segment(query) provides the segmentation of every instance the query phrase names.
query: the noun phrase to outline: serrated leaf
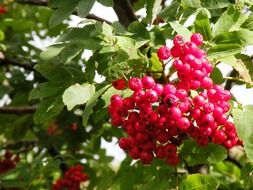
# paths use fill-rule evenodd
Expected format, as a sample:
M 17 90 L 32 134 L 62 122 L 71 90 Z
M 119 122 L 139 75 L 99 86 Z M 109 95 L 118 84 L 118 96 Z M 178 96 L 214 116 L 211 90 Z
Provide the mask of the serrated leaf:
M 177 1 L 173 1 L 170 5 L 164 8 L 159 14 L 159 16 L 167 22 L 169 21 L 173 21 L 176 20 L 176 16 L 179 8 L 180 6 L 180 5 Z
M 55 99 L 55 97 L 49 98 L 46 99 L 41 102 L 36 110 L 36 111 L 34 114 L 34 122 L 37 124 L 39 124 L 50 120 L 59 114 L 62 110 L 64 106 L 63 102 L 62 101 L 62 97 L 60 96 L 56 97 Z
M 95 0 L 80 0 L 78 4 L 78 8 L 77 11 L 79 16 L 83 18 L 87 16 L 93 6 L 95 2 Z
M 252 118 L 253 112 L 253 106 L 251 105 L 246 105 L 245 107 L 244 105 L 242 109 L 238 108 L 234 108 L 232 111 L 233 118 L 236 128 L 237 133 L 239 138 L 243 140 L 248 137 L 251 133 L 253 129 L 253 124 L 252 126 L 253 120 L 253 116 Z
M 242 25 L 241 27 L 251 30 L 253 30 L 253 13 L 251 13 L 247 19 Z
M 60 4 L 59 3 L 59 8 L 54 12 L 49 21 L 49 27 L 52 28 L 58 25 L 59 24 L 69 16 L 73 12 L 75 8 L 78 4 L 79 0 L 62 0 Z
M 92 110 L 98 100 L 99 97 L 104 93 L 105 93 L 110 86 L 111 85 L 106 85 L 106 86 L 95 92 L 93 96 L 91 97 L 87 103 L 82 116 L 82 122 L 85 127 L 87 123 L 90 115 L 92 112 Z
M 194 24 L 195 28 L 195 32 L 201 33 L 203 35 L 204 39 L 205 40 L 209 41 L 212 37 L 211 28 L 209 18 L 209 16 L 207 16 L 211 13 L 206 9 L 202 8 L 199 11 L 199 12 L 196 17 Z
M 173 30 L 177 32 L 177 34 L 178 34 L 182 35 L 185 39 L 186 41 L 190 40 L 190 38 L 192 34 L 187 28 L 180 24 L 176 22 L 169 22 L 169 23 Z
M 150 21 L 151 25 L 156 18 L 161 4 L 162 0 L 147 0 L 147 4 L 146 8 L 147 12 L 147 19 Z
M 253 172 L 253 164 L 251 163 L 246 163 L 242 169 L 241 170 L 241 180 L 243 180 L 244 184 L 244 189 L 246 190 L 250 190 L 253 186 L 253 176 L 252 178 Z
M 55 84 L 50 82 L 47 82 L 39 84 L 37 88 L 35 88 L 30 92 L 29 96 L 29 100 L 39 99 L 44 98 L 55 96 L 61 93 L 65 88 L 65 86 L 60 86 L 57 84 Z
M 135 40 L 131 38 L 123 36 L 116 36 L 117 41 L 117 45 L 124 51 L 128 54 L 130 60 L 131 59 L 137 59 L 139 58 L 137 49 L 136 48 L 135 44 Z
M 244 149 L 248 159 L 252 162 L 253 162 L 253 132 L 251 130 L 250 136 L 249 134 L 247 138 L 245 137 L 244 136 L 243 141 Z
M 247 18 L 248 16 L 248 14 L 244 13 L 239 10 L 235 6 L 231 6 L 223 13 L 215 24 L 213 28 L 213 35 L 215 36 L 224 32 L 230 31 L 230 32 L 239 30 L 240 27 Z
M 148 70 L 150 71 L 161 72 L 163 71 L 163 66 L 156 53 L 152 53 L 151 58 L 150 57 L 149 62 L 150 62 Z
M 181 0 L 181 2 L 182 6 L 186 9 L 187 8 L 198 8 L 202 7 L 210 9 L 218 9 L 226 7 L 228 7 L 230 4 L 228 0 L 207 0 L 209 1 L 205 0 Z
M 128 27 L 129 32 L 130 32 L 134 33 L 137 38 L 139 38 L 150 39 L 150 35 L 149 32 L 143 24 L 137 21 L 135 21 L 131 23 Z
M 224 57 L 228 57 L 229 56 L 234 55 L 241 52 L 242 50 L 242 46 L 237 44 L 219 44 L 217 45 L 216 45 L 212 47 L 207 51 L 208 57 L 210 59 L 219 59 Z
M 47 48 L 47 49 L 40 54 L 40 57 L 44 60 L 49 60 L 59 55 L 62 50 L 64 49 L 65 45 L 63 44 L 56 44 L 52 45 L 48 47 Z
M 190 174 L 192 175 L 188 175 L 186 179 L 182 181 L 180 185 L 179 184 L 179 189 L 182 190 L 213 190 L 218 189 L 219 185 L 219 181 L 214 177 L 209 175 L 197 174 Z
M 82 44 L 75 43 L 71 43 L 67 45 L 66 46 L 60 53 L 57 57 L 58 58 L 65 64 L 67 64 L 71 63 L 72 60 L 84 50 Z
M 253 31 L 247 30 L 248 29 L 243 29 L 241 28 L 240 30 L 232 32 L 224 32 L 214 37 L 213 41 L 218 44 L 232 44 L 245 45 L 249 45 L 253 44 Z
M 221 84 L 225 81 L 224 80 L 222 73 L 219 68 L 215 67 L 212 72 L 210 76 L 214 83 L 217 84 Z
M 66 89 L 64 93 L 63 94 L 63 102 L 67 107 L 67 108 L 69 111 L 73 109 L 76 105 L 81 105 L 85 103 L 94 95 L 95 91 L 95 86 L 87 83 L 85 83 L 81 85 L 79 84 L 75 84 Z
M 227 156 L 227 150 L 223 147 L 219 145 L 210 143 L 207 146 L 203 147 L 198 146 L 196 142 L 192 140 L 185 140 L 183 144 L 180 153 L 180 155 L 185 159 L 189 166 L 193 166 L 199 164 L 206 164 L 215 163 L 224 160 Z
M 58 64 L 44 63 L 40 63 L 35 66 L 35 69 L 39 72 L 46 78 L 49 80 L 54 82 L 55 83 L 67 83 L 71 81 L 72 80 L 72 76 L 70 72 L 64 67 Z

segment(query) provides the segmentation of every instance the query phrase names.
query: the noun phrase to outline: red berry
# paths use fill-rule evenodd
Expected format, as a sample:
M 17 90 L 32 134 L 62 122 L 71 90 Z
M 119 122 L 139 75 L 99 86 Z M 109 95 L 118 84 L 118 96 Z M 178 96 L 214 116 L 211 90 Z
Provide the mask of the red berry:
M 155 81 L 152 77 L 148 76 L 144 76 L 141 81 L 142 81 L 143 88 L 146 89 L 150 89 L 154 87 L 155 83 Z
M 112 84 L 115 89 L 120 90 L 124 90 L 126 87 L 126 83 L 124 79 L 119 79 L 114 81 L 113 80 Z
M 203 41 L 203 38 L 201 34 L 200 33 L 196 33 L 192 35 L 191 38 L 191 42 L 195 43 L 198 47 L 199 46 L 202 45 Z
M 130 89 L 134 91 L 137 91 L 141 90 L 143 86 L 142 87 L 142 83 L 141 79 L 134 77 L 133 77 L 129 80 L 129 84 L 128 85 Z
M 167 60 L 170 56 L 171 55 L 170 50 L 168 47 L 164 46 L 163 46 L 159 48 L 157 52 L 157 55 L 160 60 Z

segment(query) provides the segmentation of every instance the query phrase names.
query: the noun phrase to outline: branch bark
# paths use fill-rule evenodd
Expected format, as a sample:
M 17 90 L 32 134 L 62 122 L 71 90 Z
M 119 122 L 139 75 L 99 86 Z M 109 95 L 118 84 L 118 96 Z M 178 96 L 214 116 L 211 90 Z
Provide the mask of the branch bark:
M 123 26 L 128 27 L 130 23 L 135 22 L 133 21 L 138 21 L 138 20 L 135 14 L 129 1 L 130 0 L 114 0 L 114 4 L 113 8 L 118 17 L 119 21 Z
M 35 112 L 37 107 L 35 106 L 22 106 L 18 107 L 0 107 L 0 114 L 25 114 L 33 113 Z
M 42 6 L 47 6 L 48 4 L 48 0 L 17 0 L 15 1 L 21 4 L 37 5 Z M 108 24 L 112 24 L 111 22 L 104 19 L 93 14 L 89 14 L 85 17 L 88 19 L 92 19 L 96 20 L 100 22 L 106 22 Z M 77 12 L 73 12 L 74 15 L 77 15 Z
M 21 67 L 27 70 L 35 71 L 35 68 L 34 70 L 33 65 L 26 63 L 21 63 L 16 60 L 4 59 L 1 60 L 0 58 L 0 65 L 12 65 L 16 66 Z

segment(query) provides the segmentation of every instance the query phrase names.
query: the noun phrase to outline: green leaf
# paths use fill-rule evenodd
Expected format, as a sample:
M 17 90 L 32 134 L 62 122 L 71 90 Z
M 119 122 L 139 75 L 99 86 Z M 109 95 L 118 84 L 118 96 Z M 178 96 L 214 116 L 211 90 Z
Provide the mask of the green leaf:
M 242 25 L 241 27 L 245 28 L 246 29 L 253 30 L 253 13 L 251 13 L 248 18 Z
M 210 76 L 215 84 L 221 84 L 225 81 L 224 80 L 223 76 L 219 68 L 215 67 L 212 72 Z
M 29 96 L 29 100 L 45 98 L 55 96 L 61 93 L 65 88 L 65 86 L 63 85 L 59 86 L 58 84 L 55 84 L 51 82 L 47 82 L 39 84 L 37 88 L 35 88 L 30 92 Z
M 253 162 L 253 132 L 251 131 L 250 135 L 246 138 L 245 136 L 243 139 L 243 141 L 244 149 L 248 159 L 252 162 Z
M 135 46 L 135 40 L 131 38 L 123 36 L 116 36 L 117 41 L 117 45 L 128 54 L 130 60 L 131 59 L 137 59 L 139 58 L 136 47 Z
M 73 44 L 79 44 L 77 45 L 85 49 L 96 50 L 102 47 L 101 46 L 100 42 L 102 41 L 98 38 L 96 37 L 100 34 L 99 33 L 94 25 L 88 25 L 82 28 L 70 28 L 63 33 L 56 41 L 57 43 L 62 42 Z
M 98 99 L 101 95 L 105 93 L 110 86 L 111 85 L 106 85 L 106 86 L 95 92 L 95 94 L 91 97 L 87 103 L 82 116 L 82 122 L 85 127 L 87 123 L 90 115 L 92 112 L 92 110 L 98 100 Z
M 46 78 L 51 81 L 55 83 L 60 83 L 64 84 L 68 83 L 72 81 L 72 76 L 70 72 L 64 67 L 60 65 L 56 64 L 44 63 L 40 63 L 35 66 L 35 69 L 39 72 Z
M 153 22 L 156 18 L 161 4 L 162 0 L 147 0 L 147 4 L 146 8 L 147 12 L 147 18 L 149 22 L 150 20 L 150 23 L 154 23 Z
M 60 53 L 57 57 L 58 58 L 65 64 L 70 64 L 72 60 L 80 54 L 83 50 L 83 45 L 79 43 L 71 43 L 67 45 Z
M 229 56 L 234 55 L 241 52 L 242 50 L 242 46 L 237 44 L 220 44 L 216 45 L 212 47 L 207 51 L 208 55 L 208 58 L 211 59 L 218 59 Z
M 253 112 L 253 106 L 251 105 L 246 105 L 245 107 L 244 105 L 242 109 L 238 108 L 234 108 L 232 111 L 233 118 L 236 128 L 237 133 L 239 138 L 242 140 L 247 139 L 250 134 L 252 133 L 253 127 L 252 122 L 253 124 L 253 116 L 252 118 Z
M 170 26 L 174 29 L 173 30 L 177 32 L 177 34 L 179 34 L 183 36 L 187 41 L 191 39 L 190 38 L 192 34 L 187 28 L 180 24 L 176 22 L 169 22 Z
M 224 8 L 229 6 L 230 4 L 229 0 L 211 0 L 205 1 L 207 0 L 201 0 L 201 6 L 206 8 L 209 9 L 219 9 Z
M 228 0 L 207 0 L 209 1 L 205 0 L 181 0 L 181 4 L 185 9 L 188 8 L 198 8 L 203 7 L 209 9 L 216 9 L 228 7 L 230 4 Z
M 128 28 L 129 32 L 131 32 L 135 34 L 135 36 L 139 38 L 150 39 L 150 35 L 149 32 L 143 24 L 137 21 L 135 21 L 131 23 Z
M 87 16 L 93 6 L 95 2 L 95 0 L 80 0 L 79 2 L 77 11 L 79 16 L 83 18 Z
M 252 170 L 253 172 L 253 164 L 251 163 L 246 163 L 242 169 L 241 172 L 241 180 L 243 180 L 244 188 L 245 190 L 249 190 L 252 189 L 253 185 Z
M 47 48 L 46 50 L 41 53 L 40 57 L 44 60 L 48 60 L 52 59 L 60 54 L 60 53 L 64 48 L 65 47 L 64 44 L 55 44 L 53 45 L 52 45 L 48 47 Z
M 149 64 L 150 62 L 148 70 L 150 71 L 161 72 L 163 71 L 163 66 L 156 53 L 152 53 L 151 58 L 149 60 Z
M 183 8 L 184 6 L 184 9 L 189 8 L 200 8 L 201 6 L 201 1 L 199 0 L 181 0 L 181 4 Z
M 5 35 L 3 31 L 0 30 L 0 41 L 3 41 L 5 39 Z
M 203 8 L 199 10 L 199 12 L 196 17 L 194 25 L 195 27 L 195 32 L 198 32 L 202 34 L 204 38 L 204 40 L 209 41 L 212 37 L 211 28 L 210 24 L 209 17 L 208 15 L 210 14 L 208 10 Z
M 81 85 L 79 84 L 75 84 L 66 89 L 64 93 L 63 94 L 62 99 L 63 97 L 63 102 L 67 107 L 67 108 L 69 111 L 73 109 L 76 105 L 81 105 L 85 103 L 94 95 L 95 91 L 95 86 L 87 83 L 85 83 Z
M 219 173 L 222 177 L 221 179 L 223 179 L 223 175 L 225 177 L 229 177 L 233 180 L 240 180 L 241 175 L 241 171 L 239 167 L 233 163 L 229 161 L 222 161 L 224 162 L 220 162 L 214 165 L 213 164 L 213 169 L 211 169 L 215 172 Z
M 60 7 L 54 12 L 49 21 L 49 27 L 52 28 L 56 26 L 62 22 L 65 19 L 73 12 L 75 8 L 78 4 L 79 0 L 62 0 L 60 4 Z
M 243 13 L 234 6 L 231 6 L 223 13 L 215 24 L 213 28 L 213 35 L 216 36 L 224 32 L 230 31 L 228 32 L 238 31 L 240 27 L 247 18 L 249 14 Z
M 177 1 L 173 1 L 170 5 L 164 8 L 159 14 L 159 16 L 167 22 L 177 20 L 176 17 L 178 10 L 180 6 L 180 5 Z
M 180 153 L 180 155 L 185 159 L 189 166 L 193 166 L 199 164 L 206 164 L 215 163 L 224 160 L 227 156 L 227 150 L 223 147 L 219 145 L 210 143 L 207 146 L 203 147 L 198 146 L 196 142 L 192 140 L 185 140 L 183 144 Z
M 214 37 L 213 41 L 219 44 L 235 44 L 244 45 L 249 45 L 253 44 L 253 31 L 247 30 L 248 29 L 243 29 L 241 28 L 240 30 L 232 32 L 224 32 Z
M 112 7 L 114 3 L 113 4 L 113 0 L 98 0 L 98 2 L 105 6 Z
M 62 101 L 62 97 L 60 96 L 56 97 L 55 99 L 55 97 L 49 98 L 46 99 L 41 102 L 36 110 L 35 114 L 34 115 L 34 122 L 37 124 L 39 124 L 50 120 L 56 116 L 61 112 L 64 107 L 64 105 Z
M 197 174 L 190 174 L 192 175 L 188 175 L 186 179 L 182 181 L 179 187 L 180 190 L 213 190 L 218 189 L 219 185 L 219 181 L 214 177 L 209 175 Z

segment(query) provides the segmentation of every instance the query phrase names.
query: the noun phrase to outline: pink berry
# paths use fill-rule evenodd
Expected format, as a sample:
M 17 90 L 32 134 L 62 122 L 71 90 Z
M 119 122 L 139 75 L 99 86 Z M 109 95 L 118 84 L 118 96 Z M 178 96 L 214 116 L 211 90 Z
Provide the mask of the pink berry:
M 203 38 L 201 34 L 197 33 L 196 33 L 192 35 L 191 38 L 191 42 L 195 43 L 198 47 L 199 46 L 202 45 L 203 41 Z
M 155 83 L 155 81 L 152 77 L 148 76 L 144 76 L 141 81 L 142 81 L 142 85 L 144 89 L 150 89 L 154 87 Z
M 159 48 L 157 52 L 157 55 L 160 60 L 167 60 L 170 56 L 171 55 L 170 50 L 168 47 L 164 46 L 163 46 Z
M 126 84 L 124 79 L 119 79 L 114 81 L 113 80 L 112 84 L 114 88 L 118 90 L 122 90 L 126 88 Z
M 129 81 L 129 88 L 134 91 L 138 91 L 142 89 L 142 83 L 141 79 L 134 77 L 132 77 Z

